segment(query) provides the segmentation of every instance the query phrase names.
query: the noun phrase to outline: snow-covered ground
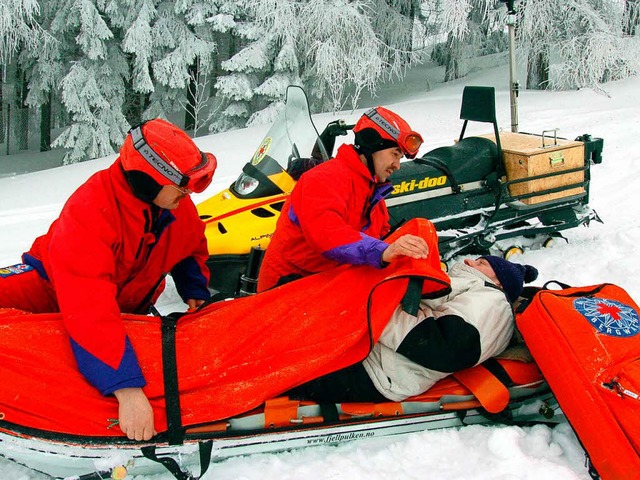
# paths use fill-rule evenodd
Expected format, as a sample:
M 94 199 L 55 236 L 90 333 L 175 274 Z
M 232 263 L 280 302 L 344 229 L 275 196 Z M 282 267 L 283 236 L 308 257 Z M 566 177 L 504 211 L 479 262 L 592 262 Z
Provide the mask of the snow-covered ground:
M 538 286 L 553 278 L 574 286 L 590 285 L 606 281 L 623 286 L 635 299 L 640 299 L 640 279 L 636 276 L 640 255 L 640 180 L 637 176 L 640 172 L 640 78 L 632 78 L 605 85 L 606 94 L 585 90 L 569 92 L 521 91 L 519 98 L 519 125 L 521 131 L 539 133 L 546 129 L 559 128 L 559 135 L 570 139 L 586 132 L 605 139 L 604 162 L 592 168 L 590 204 L 605 222 L 565 232 L 569 244 L 561 243 L 550 249 L 529 251 L 513 259 L 535 265 L 539 270 Z M 202 480 L 244 479 L 276 480 L 293 479 L 358 479 L 377 480 L 423 478 L 443 480 L 589 479 L 584 464 L 584 453 L 570 427 L 564 424 L 553 430 L 541 425 L 530 428 L 496 426 L 425 432 L 386 440 L 364 440 L 337 447 L 318 447 L 286 453 L 236 458 L 212 465 Z M 435 71 L 425 68 L 411 70 L 405 82 L 388 85 L 380 89 L 378 98 L 364 99 L 363 107 L 377 104 L 386 105 L 403 116 L 426 139 L 421 154 L 434 147 L 450 144 L 459 134 L 461 123 L 458 116 L 463 85 L 489 85 L 497 88 L 498 123 L 503 130 L 510 130 L 508 70 L 505 64 L 493 68 L 474 71 L 467 78 L 445 85 L 426 78 Z M 15 264 L 37 235 L 44 233 L 69 194 L 93 172 L 111 164 L 113 156 L 77 165 L 0 178 L 0 266 Z M 238 174 L 259 143 L 268 127 L 255 127 L 196 139 L 202 149 L 212 151 L 218 157 L 219 165 L 213 185 L 195 198 L 196 203 L 227 187 Z M 46 478 L 0 459 L 0 479 L 40 480 Z M 176 296 L 170 291 L 161 298 L 161 309 L 175 308 Z M 334 113 L 313 116 L 317 126 L 337 117 Z M 340 112 L 339 117 L 354 122 L 363 111 Z M 170 480 L 173 476 L 166 474 L 136 478 L 140 480 Z M 488 132 L 487 127 L 470 127 L 467 134 Z

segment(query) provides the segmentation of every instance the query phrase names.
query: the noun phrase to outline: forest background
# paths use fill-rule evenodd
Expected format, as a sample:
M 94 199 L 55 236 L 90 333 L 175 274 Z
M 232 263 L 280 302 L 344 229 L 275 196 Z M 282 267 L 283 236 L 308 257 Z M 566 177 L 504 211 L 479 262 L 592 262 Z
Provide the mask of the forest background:
M 444 82 L 466 76 L 471 59 L 508 50 L 507 21 L 515 24 L 519 62 L 526 66 L 526 89 L 601 89 L 601 84 L 640 73 L 639 0 L 518 0 L 510 2 L 487 0 L 0 0 L 0 52 L 2 88 L 0 102 L 0 155 L 13 155 L 25 150 L 55 151 L 62 165 L 102 157 L 117 151 L 130 127 L 150 118 L 164 117 L 183 127 L 193 136 L 270 123 L 282 107 L 287 85 L 302 85 L 308 93 L 314 113 L 355 108 L 363 91 L 374 96 L 378 86 L 391 79 L 401 81 L 409 67 L 428 60 L 444 66 Z

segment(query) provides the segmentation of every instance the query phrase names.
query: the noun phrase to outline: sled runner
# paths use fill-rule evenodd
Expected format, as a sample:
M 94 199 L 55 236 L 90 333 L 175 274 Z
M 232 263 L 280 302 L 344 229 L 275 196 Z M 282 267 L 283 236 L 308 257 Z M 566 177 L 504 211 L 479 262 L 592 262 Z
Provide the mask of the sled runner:
M 594 468 L 603 480 L 625 480 L 640 479 L 640 334 L 639 307 L 622 288 L 608 283 L 587 287 L 540 291 L 522 314 L 517 319 L 517 324 L 531 352 L 558 400 L 561 407 L 587 452 Z
M 283 397 L 268 400 L 263 406 L 248 413 L 216 422 L 186 428 L 183 444 L 171 445 L 166 442 L 143 444 L 116 437 L 110 439 L 72 435 L 60 435 L 29 429 L 12 430 L 15 426 L 0 422 L 0 454 L 6 458 L 57 478 L 77 476 L 82 480 L 109 478 L 130 478 L 125 475 L 154 474 L 169 470 L 179 479 L 199 478 L 211 463 L 233 456 L 281 451 L 323 445 L 334 445 L 350 441 L 475 424 L 503 423 L 507 424 L 552 423 L 560 421 L 562 414 L 535 364 L 509 360 L 499 360 L 500 368 L 507 372 L 514 384 L 510 387 L 485 388 L 497 382 L 496 377 L 487 374 L 484 366 L 477 366 L 464 373 L 466 379 L 475 378 L 486 387 L 475 385 L 477 396 L 454 377 L 444 379 L 424 394 L 402 402 L 349 404 L 334 405 L 336 416 L 327 421 L 327 407 L 304 401 L 293 401 Z M 490 408 L 500 406 L 503 410 L 491 414 L 482 404 L 479 398 Z

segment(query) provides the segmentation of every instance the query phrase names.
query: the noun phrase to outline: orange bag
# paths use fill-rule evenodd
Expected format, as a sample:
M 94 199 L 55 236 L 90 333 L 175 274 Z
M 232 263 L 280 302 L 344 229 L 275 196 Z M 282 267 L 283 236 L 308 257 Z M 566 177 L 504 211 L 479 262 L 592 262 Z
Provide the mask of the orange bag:
M 625 480 L 640 479 L 640 329 L 639 308 L 632 298 L 620 287 L 609 283 L 594 286 L 539 291 L 525 310 L 517 316 L 517 324 L 533 356 L 548 382 L 562 409 L 582 443 L 599 475 L 605 480 Z

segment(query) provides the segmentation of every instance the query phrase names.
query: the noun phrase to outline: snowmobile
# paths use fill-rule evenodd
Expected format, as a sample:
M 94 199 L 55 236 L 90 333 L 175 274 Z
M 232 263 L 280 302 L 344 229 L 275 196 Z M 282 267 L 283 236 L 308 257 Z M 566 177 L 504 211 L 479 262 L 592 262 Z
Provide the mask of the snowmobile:
M 467 86 L 463 92 L 460 118 L 464 121 L 459 139 L 452 145 L 434 149 L 415 159 L 401 163 L 401 168 L 390 177 L 394 188 L 387 200 L 393 230 L 410 218 L 428 218 L 438 227 L 443 268 L 456 255 L 490 253 L 507 257 L 526 248 L 546 247 L 562 236 L 561 231 L 601 220 L 589 206 L 590 166 L 602 162 L 603 139 L 584 134 L 573 141 L 557 137 L 557 131 L 546 131 L 539 135 L 499 131 L 495 111 L 495 93 L 493 87 Z M 283 204 L 301 173 L 331 158 L 337 137 L 347 134 L 354 127 L 341 120 L 331 121 L 319 135 L 312 121 L 305 93 L 301 87 L 288 87 L 285 107 L 238 178 L 230 187 L 198 205 L 199 214 L 205 223 L 210 255 L 211 285 L 222 297 L 254 293 L 261 254 L 267 247 Z M 492 124 L 492 133 L 479 136 L 464 136 L 469 121 Z

